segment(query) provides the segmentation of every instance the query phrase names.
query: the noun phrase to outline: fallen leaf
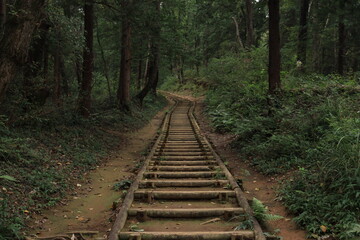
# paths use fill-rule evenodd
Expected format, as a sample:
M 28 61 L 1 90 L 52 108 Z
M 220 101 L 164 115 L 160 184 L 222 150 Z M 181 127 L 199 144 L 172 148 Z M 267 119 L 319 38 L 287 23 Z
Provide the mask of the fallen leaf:
M 327 227 L 323 225 L 321 225 L 320 228 L 322 231 L 323 232 L 325 233 L 327 231 Z

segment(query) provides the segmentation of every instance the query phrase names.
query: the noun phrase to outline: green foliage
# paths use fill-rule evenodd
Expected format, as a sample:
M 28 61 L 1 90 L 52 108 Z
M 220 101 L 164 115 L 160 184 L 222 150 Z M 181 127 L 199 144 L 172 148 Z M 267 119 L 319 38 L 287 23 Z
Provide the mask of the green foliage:
M 246 159 L 254 166 L 265 174 L 281 174 L 292 170 L 296 174 L 290 179 L 282 193 L 282 197 L 291 212 L 298 216 L 294 219 L 310 233 L 317 235 L 335 234 L 343 239 L 359 236 L 356 226 L 360 220 L 360 206 L 358 201 L 360 194 L 360 125 L 358 107 L 360 100 L 360 93 L 355 76 L 341 77 L 334 75 L 326 76 L 315 74 L 298 77 L 285 73 L 283 80 L 283 92 L 275 98 L 267 98 L 264 76 L 260 70 L 251 74 L 251 66 L 242 66 L 232 57 L 225 57 L 220 59 L 214 60 L 215 64 L 210 63 L 207 76 L 212 87 L 208 92 L 206 101 L 208 113 L 216 130 L 224 132 L 233 132 L 237 137 L 231 145 Z M 321 225 L 326 227 L 326 233 L 321 229 Z M 269 100 L 274 104 L 270 108 L 268 104 Z M 238 76 L 244 76 L 244 80 Z
M 114 184 L 113 189 L 116 191 L 125 190 L 129 189 L 132 183 L 132 181 L 130 180 L 123 180 Z
M 254 217 L 260 222 L 271 221 L 279 220 L 283 218 L 282 216 L 271 214 L 268 213 L 268 210 L 266 206 L 259 200 L 253 197 L 251 206 L 254 213 Z

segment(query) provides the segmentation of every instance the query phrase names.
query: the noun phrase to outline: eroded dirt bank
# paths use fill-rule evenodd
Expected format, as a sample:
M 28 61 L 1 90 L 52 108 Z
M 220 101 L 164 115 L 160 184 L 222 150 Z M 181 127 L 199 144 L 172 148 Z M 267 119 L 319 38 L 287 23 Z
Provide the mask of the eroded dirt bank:
M 148 146 L 154 138 L 163 119 L 165 113 L 172 104 L 170 101 L 169 106 L 160 112 L 144 127 L 138 131 L 125 133 L 116 132 L 120 139 L 119 149 L 103 160 L 103 164 L 99 166 L 93 171 L 87 174 L 85 182 L 74 183 L 77 190 L 70 195 L 68 199 L 61 201 L 61 205 L 45 211 L 41 214 L 32 216 L 31 220 L 29 221 L 30 235 L 41 237 L 47 237 L 61 235 L 68 232 L 77 231 L 95 231 L 100 232 L 94 236 L 94 238 L 103 239 L 107 232 L 111 227 L 111 218 L 113 214 L 112 208 L 113 202 L 118 200 L 121 196 L 122 192 L 114 191 L 113 187 L 115 183 L 123 180 L 130 179 L 135 176 L 136 168 L 144 158 L 144 154 Z

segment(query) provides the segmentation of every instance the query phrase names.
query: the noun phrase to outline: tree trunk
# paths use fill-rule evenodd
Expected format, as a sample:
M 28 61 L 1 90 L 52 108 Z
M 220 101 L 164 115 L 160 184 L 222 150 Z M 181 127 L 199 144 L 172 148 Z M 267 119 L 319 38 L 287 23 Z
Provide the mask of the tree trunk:
M 236 17 L 232 17 L 233 20 L 235 25 L 236 30 L 236 34 L 237 40 L 239 44 L 241 49 L 245 48 L 244 47 L 244 46 L 241 39 L 240 34 L 239 25 L 237 21 Z
M 112 101 L 112 96 L 110 84 L 109 69 L 108 63 L 105 56 L 104 50 L 102 46 L 100 37 L 99 30 L 98 21 L 96 25 L 97 31 L 97 35 L 96 33 L 97 39 L 97 41 L 100 49 L 101 55 L 102 60 L 104 65 L 104 72 L 107 83 L 107 87 L 109 96 L 110 102 Z
M 318 0 L 314 0 L 313 3 L 312 10 L 313 8 L 312 29 L 312 71 L 317 72 L 321 71 L 320 70 L 321 49 L 321 45 L 320 28 L 319 24 L 320 24 L 319 20 L 318 9 Z
M 344 14 L 345 8 L 346 0 L 339 0 L 339 9 L 340 13 L 339 14 L 338 33 L 338 64 L 337 62 L 338 69 L 338 73 L 341 75 L 345 74 L 344 73 L 344 63 L 345 43 L 345 27 L 344 20 L 345 12 Z
M 148 80 L 145 86 L 136 97 L 140 104 L 142 104 L 143 100 L 145 97 L 149 92 L 151 89 L 155 94 L 156 92 L 157 87 L 159 72 L 160 48 L 159 44 L 161 31 L 160 20 L 158 17 L 153 24 L 154 24 L 154 31 L 153 35 L 150 40 L 150 57 L 148 75 Z M 159 17 L 160 15 L 160 1 L 158 0 L 154 2 Z
M 122 109 L 128 110 L 130 106 L 128 106 L 130 99 L 130 90 L 131 68 L 131 26 L 129 18 L 127 12 L 123 17 L 122 26 L 121 55 L 120 76 L 118 89 L 117 94 L 117 98 L 119 106 Z M 131 1 L 127 0 L 123 0 L 123 9 L 129 9 Z
M 268 0 L 269 16 L 269 66 L 268 70 L 269 92 L 270 94 L 274 94 L 281 88 L 280 75 L 280 66 L 281 62 L 280 55 L 280 36 L 279 23 L 280 19 L 279 0 Z
M 302 62 L 302 66 L 305 66 L 306 62 L 307 46 L 307 22 L 309 6 L 309 0 L 301 0 L 300 4 L 301 4 L 300 12 L 299 25 L 298 44 L 297 60 Z
M 247 23 L 247 36 L 246 43 L 248 48 L 250 48 L 254 45 L 255 41 L 253 22 L 253 5 L 252 0 L 246 0 L 246 9 L 247 15 L 246 13 Z
M 136 85 L 137 90 L 140 90 L 141 88 L 141 81 L 143 77 L 143 59 L 139 59 L 138 64 L 138 73 Z
M 0 0 L 0 41 L 3 35 L 4 26 L 6 21 L 6 0 Z
M 60 54 L 57 50 L 54 55 L 54 83 L 53 96 L 53 100 L 56 105 L 59 106 L 61 105 L 61 95 L 62 94 L 61 87 L 62 83 L 61 64 Z
M 86 0 L 84 6 L 84 27 L 85 47 L 83 55 L 82 83 L 81 81 L 79 100 L 79 110 L 80 114 L 84 117 L 90 117 L 91 99 L 91 94 L 93 75 L 93 39 L 94 17 L 94 7 L 93 0 Z
M 44 16 L 42 12 L 45 5 L 45 0 L 28 0 L 26 1 L 17 1 L 14 7 L 18 10 L 16 15 L 10 15 L 6 25 L 10 25 L 5 30 L 4 36 L 0 42 L 0 100 L 2 100 L 5 94 L 9 82 L 13 80 L 20 66 L 22 66 L 26 62 L 31 41 L 34 32 L 39 25 L 40 21 Z

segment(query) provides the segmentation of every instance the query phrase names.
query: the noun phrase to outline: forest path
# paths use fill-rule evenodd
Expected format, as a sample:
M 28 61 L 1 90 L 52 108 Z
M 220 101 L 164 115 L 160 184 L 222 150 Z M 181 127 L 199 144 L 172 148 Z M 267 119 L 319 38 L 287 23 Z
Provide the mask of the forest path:
M 166 116 L 160 132 L 151 151 L 145 161 L 143 166 L 128 192 L 123 202 L 108 238 L 109 240 L 128 239 L 137 240 L 168 239 L 189 240 L 193 239 L 216 240 L 266 240 L 259 224 L 255 218 L 242 190 L 203 134 L 194 116 L 195 102 L 179 98 L 175 98 L 177 102 L 174 107 Z

